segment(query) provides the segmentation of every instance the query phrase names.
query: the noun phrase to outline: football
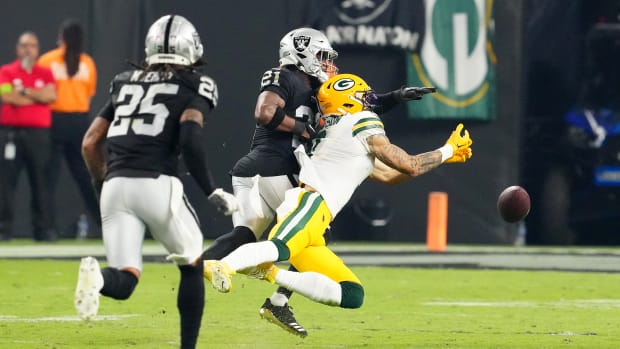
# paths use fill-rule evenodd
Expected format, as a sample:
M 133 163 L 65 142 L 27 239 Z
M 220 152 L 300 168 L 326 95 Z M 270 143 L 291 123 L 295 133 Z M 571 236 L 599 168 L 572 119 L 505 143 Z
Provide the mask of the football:
M 509 223 L 517 222 L 525 218 L 528 214 L 530 210 L 530 198 L 528 192 L 523 188 L 519 186 L 509 186 L 501 192 L 497 200 L 497 209 L 503 220 Z

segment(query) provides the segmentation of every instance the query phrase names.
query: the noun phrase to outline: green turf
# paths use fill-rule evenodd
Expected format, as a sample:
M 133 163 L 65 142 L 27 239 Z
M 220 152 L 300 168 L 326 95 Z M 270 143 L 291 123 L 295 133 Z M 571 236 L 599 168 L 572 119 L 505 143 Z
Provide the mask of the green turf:
M 365 303 L 361 309 L 349 310 L 329 307 L 311 302 L 298 295 L 292 301 L 297 318 L 309 331 L 307 339 L 300 339 L 261 319 L 257 311 L 266 296 L 272 292 L 273 285 L 239 276 L 234 276 L 234 291 L 230 294 L 218 294 L 207 284 L 207 304 L 198 348 L 620 348 L 620 274 L 512 271 L 442 270 L 398 268 L 359 267 L 354 269 L 365 285 L 366 293 Z M 178 272 L 173 265 L 146 263 L 143 276 L 132 298 L 123 302 L 102 298 L 99 315 L 121 317 L 86 323 L 75 321 L 72 298 L 78 261 L 32 261 L 0 260 L 0 348 L 178 348 L 178 316 L 175 303 Z

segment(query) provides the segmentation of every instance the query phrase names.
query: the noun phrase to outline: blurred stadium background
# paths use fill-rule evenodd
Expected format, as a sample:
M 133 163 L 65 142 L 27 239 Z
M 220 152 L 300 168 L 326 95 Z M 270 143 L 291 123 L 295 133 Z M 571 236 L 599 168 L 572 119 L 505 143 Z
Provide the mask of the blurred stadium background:
M 221 105 L 207 119 L 208 140 L 215 179 L 229 188 L 228 169 L 247 151 L 253 130 L 252 114 L 262 72 L 277 64 L 278 43 L 283 34 L 296 27 L 309 25 L 326 31 L 340 55 L 337 62 L 342 72 L 358 73 L 377 91 L 386 91 L 417 82 L 434 81 L 432 68 L 415 66 L 416 56 L 428 65 L 428 44 L 435 43 L 439 56 L 447 62 L 448 85 L 439 87 L 443 99 L 425 97 L 436 107 L 416 102 L 397 107 L 383 118 L 391 141 L 414 153 L 440 146 L 456 123 L 462 120 L 474 138 L 474 157 L 465 165 L 446 166 L 397 188 L 366 182 L 335 223 L 334 238 L 341 240 L 375 240 L 421 242 L 426 238 L 427 195 L 433 190 L 449 193 L 448 243 L 514 244 L 519 226 L 502 222 L 496 211 L 496 198 L 503 188 L 517 183 L 527 188 L 533 201 L 532 210 L 526 221 L 527 244 L 618 244 L 620 236 L 614 224 L 619 214 L 614 186 L 592 186 L 592 173 L 576 178 L 589 169 L 569 154 L 574 148 L 566 144 L 566 112 L 584 102 L 583 92 L 594 75 L 606 79 L 615 76 L 614 84 L 598 88 L 618 90 L 617 68 L 605 70 L 618 60 L 618 37 L 614 28 L 619 21 L 618 1 L 552 0 L 429 0 L 339 1 L 327 0 L 269 1 L 61 0 L 48 3 L 34 0 L 4 1 L 0 15 L 0 63 L 12 62 L 19 33 L 32 29 L 39 37 L 42 53 L 56 46 L 58 24 L 68 17 L 79 18 L 86 30 L 86 51 L 94 57 L 99 71 L 98 91 L 93 103 L 93 116 L 105 102 L 109 80 L 117 73 L 130 67 L 125 61 L 142 62 L 144 36 L 149 25 L 159 16 L 173 12 L 184 16 L 195 24 L 205 45 L 206 71 L 219 84 Z M 62 237 L 74 238 L 74 222 L 84 210 L 75 186 L 65 170 L 55 208 Z M 466 38 L 465 56 L 488 64 L 480 85 L 459 94 L 459 72 L 452 58 L 459 52 L 456 38 Z M 206 237 L 211 239 L 230 229 L 230 220 L 214 211 L 189 179 L 187 192 L 200 215 Z M 27 180 L 21 179 L 15 204 L 18 210 L 15 236 L 30 237 Z M 606 24 L 602 42 L 605 59 L 597 61 L 593 57 L 592 28 Z M 578 213 L 584 211 L 570 202 L 586 202 L 593 213 L 581 218 Z M 481 37 L 484 45 L 482 59 L 474 57 L 475 44 Z M 599 148 L 579 152 L 593 161 L 599 157 Z M 600 102 L 611 108 L 618 103 L 619 93 L 613 99 Z M 581 196 L 572 197 L 580 189 L 587 189 Z M 600 217 L 595 213 L 604 211 L 609 213 Z M 588 219 L 594 219 L 596 230 Z

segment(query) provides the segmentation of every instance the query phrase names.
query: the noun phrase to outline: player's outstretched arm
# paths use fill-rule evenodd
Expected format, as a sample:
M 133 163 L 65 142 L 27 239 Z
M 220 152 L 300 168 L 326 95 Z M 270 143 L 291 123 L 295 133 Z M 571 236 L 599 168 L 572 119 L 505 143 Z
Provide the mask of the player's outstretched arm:
M 83 138 L 81 151 L 84 160 L 91 177 L 94 186 L 97 193 L 100 193 L 106 171 L 106 164 L 104 150 L 104 144 L 110 123 L 108 120 L 98 115 L 93 121 Z
M 230 215 L 239 207 L 236 199 L 232 194 L 225 192 L 222 188 L 217 188 L 207 164 L 206 151 L 202 137 L 203 114 L 199 110 L 190 108 L 185 110 L 180 119 L 179 141 L 186 168 L 207 196 L 210 202 L 216 206 L 220 211 L 226 215 Z
M 452 132 L 445 145 L 436 150 L 416 155 L 411 155 L 399 147 L 390 143 L 389 139 L 383 134 L 379 134 L 370 136 L 366 139 L 370 150 L 380 162 L 379 164 L 375 161 L 375 171 L 371 174 L 371 178 L 387 183 L 396 184 L 404 181 L 408 178 L 401 176 L 394 172 L 381 167 L 381 163 L 385 165 L 402 173 L 412 178 L 425 173 L 437 167 L 445 162 L 465 162 L 472 156 L 471 145 L 473 143 L 467 130 L 463 131 L 463 125 L 459 124 L 456 129 Z
M 381 94 L 372 92 L 366 97 L 366 102 L 369 106 L 370 110 L 378 114 L 385 114 L 398 104 L 413 100 L 420 100 L 425 94 L 437 92 L 435 87 L 415 87 L 405 86 L 396 90 Z

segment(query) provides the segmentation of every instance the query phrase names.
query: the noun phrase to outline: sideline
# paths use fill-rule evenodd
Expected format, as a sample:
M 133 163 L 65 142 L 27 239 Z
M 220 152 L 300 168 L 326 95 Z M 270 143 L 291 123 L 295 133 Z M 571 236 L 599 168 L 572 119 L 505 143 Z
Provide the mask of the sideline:
M 445 253 L 428 252 L 425 245 L 412 243 L 335 242 L 329 246 L 348 264 L 356 266 L 391 266 L 435 268 L 495 269 L 588 272 L 620 273 L 620 248 L 571 247 L 533 247 L 449 245 Z M 84 256 L 93 256 L 100 259 L 104 258 L 105 252 L 102 242 L 98 240 L 77 241 L 73 240 L 60 241 L 55 243 L 37 244 L 27 240 L 15 240 L 8 243 L 0 243 L 0 259 L 53 259 L 76 260 Z M 166 251 L 154 240 L 146 240 L 143 249 L 144 260 L 150 262 L 165 262 Z

